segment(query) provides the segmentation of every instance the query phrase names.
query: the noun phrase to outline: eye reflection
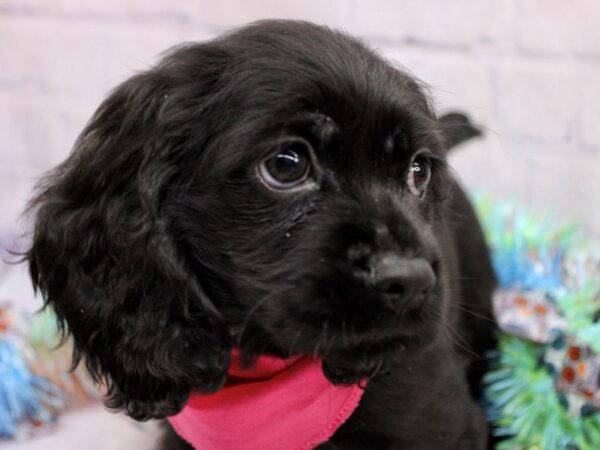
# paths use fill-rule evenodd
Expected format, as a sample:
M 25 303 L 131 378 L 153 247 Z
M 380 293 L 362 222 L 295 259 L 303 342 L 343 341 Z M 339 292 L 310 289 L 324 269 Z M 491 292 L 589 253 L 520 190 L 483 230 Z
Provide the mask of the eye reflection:
M 264 160 L 259 167 L 259 173 L 264 182 L 271 187 L 277 189 L 289 189 L 297 186 L 308 180 L 311 172 L 310 149 L 309 145 L 304 141 L 294 141 L 284 145 L 278 153 Z
M 410 192 L 417 197 L 421 199 L 424 195 L 431 178 L 431 163 L 428 158 L 422 156 L 418 156 L 413 161 L 409 170 L 407 180 L 407 184 Z

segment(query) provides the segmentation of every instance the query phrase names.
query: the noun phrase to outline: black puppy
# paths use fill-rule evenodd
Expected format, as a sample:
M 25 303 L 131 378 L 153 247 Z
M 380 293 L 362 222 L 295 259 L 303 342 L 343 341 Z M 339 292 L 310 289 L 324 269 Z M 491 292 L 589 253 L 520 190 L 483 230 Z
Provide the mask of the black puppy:
M 322 448 L 359 449 L 480 449 L 486 446 L 487 426 L 476 400 L 482 353 L 492 345 L 490 299 L 494 279 L 482 233 L 468 200 L 446 169 L 444 130 L 455 121 L 439 122 L 419 84 L 352 37 L 304 22 L 269 21 L 257 23 L 206 43 L 180 46 L 156 66 L 120 85 L 99 108 L 76 143 L 74 153 L 42 182 L 32 205 L 36 218 L 32 246 L 28 256 L 32 278 L 75 341 L 75 362 L 82 358 L 95 378 L 108 384 L 107 406 L 123 410 L 135 419 L 161 418 L 181 411 L 192 389 L 208 394 L 219 390 L 226 379 L 232 347 L 239 347 L 248 363 L 261 353 L 282 356 L 301 354 L 322 357 L 324 374 L 336 385 L 370 379 L 358 409 Z M 171 433 L 164 448 L 188 448 Z

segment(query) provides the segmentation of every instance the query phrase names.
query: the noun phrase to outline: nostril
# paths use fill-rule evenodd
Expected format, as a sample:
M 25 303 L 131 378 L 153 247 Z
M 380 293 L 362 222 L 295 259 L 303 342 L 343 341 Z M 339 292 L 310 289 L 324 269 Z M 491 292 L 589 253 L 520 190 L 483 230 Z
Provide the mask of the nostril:
M 393 294 L 401 295 L 404 294 L 405 289 L 404 288 L 401 284 L 395 282 L 391 284 L 387 290 L 388 293 Z
M 422 299 L 430 292 L 436 281 L 436 277 L 433 269 L 430 263 L 424 258 L 402 258 L 392 254 L 386 254 L 376 257 L 372 263 L 372 278 L 373 286 L 379 291 L 389 295 L 393 295 L 399 298 L 410 299 Z
M 362 256 L 353 261 L 353 265 L 358 269 L 365 272 L 369 272 L 370 270 L 369 264 L 369 260 L 368 256 Z
M 388 294 L 395 295 L 403 295 L 405 292 L 404 286 L 395 280 L 393 280 L 389 282 L 384 282 L 376 284 L 376 288 L 380 291 Z

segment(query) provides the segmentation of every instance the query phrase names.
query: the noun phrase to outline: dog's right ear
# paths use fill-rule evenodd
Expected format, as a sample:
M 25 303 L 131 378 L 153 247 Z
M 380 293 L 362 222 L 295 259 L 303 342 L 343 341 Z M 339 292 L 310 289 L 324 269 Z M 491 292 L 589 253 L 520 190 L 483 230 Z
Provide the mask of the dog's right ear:
M 218 63 L 199 46 L 178 50 L 155 69 L 134 77 L 118 87 L 100 107 L 78 140 L 70 157 L 41 182 L 29 210 L 35 217 L 32 245 L 27 257 L 33 282 L 43 295 L 46 303 L 55 310 L 63 329 L 73 336 L 75 345 L 74 362 L 82 358 L 95 379 L 108 384 L 107 406 L 124 411 L 135 419 L 159 418 L 177 413 L 184 405 L 192 388 L 207 393 L 220 389 L 225 380 L 231 352 L 230 335 L 222 317 L 203 289 L 201 275 L 190 269 L 184 256 L 184 244 L 173 236 L 174 217 L 170 216 L 169 198 L 187 182 L 183 162 L 189 157 L 185 142 L 191 129 L 195 133 L 194 152 L 198 153 L 206 108 L 202 108 L 202 92 L 208 92 Z M 192 64 L 196 68 L 207 67 L 192 73 L 186 72 Z

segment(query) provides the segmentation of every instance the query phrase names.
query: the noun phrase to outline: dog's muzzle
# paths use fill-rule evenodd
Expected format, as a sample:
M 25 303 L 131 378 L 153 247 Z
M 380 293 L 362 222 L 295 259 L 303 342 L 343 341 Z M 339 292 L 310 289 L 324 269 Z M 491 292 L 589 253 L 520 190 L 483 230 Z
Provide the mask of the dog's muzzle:
M 408 312 L 420 308 L 423 304 L 424 300 L 435 286 L 436 276 L 430 263 L 423 257 L 402 257 L 392 253 L 377 253 L 370 256 L 367 261 L 357 268 L 356 275 L 365 280 L 368 286 L 377 292 L 388 307 L 396 312 Z

